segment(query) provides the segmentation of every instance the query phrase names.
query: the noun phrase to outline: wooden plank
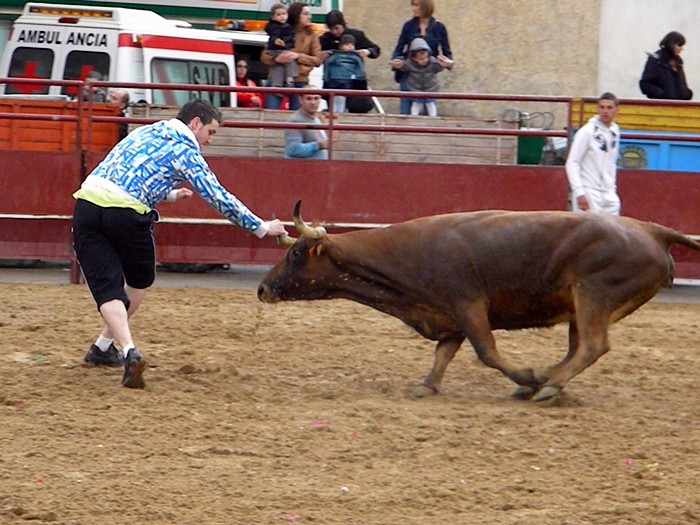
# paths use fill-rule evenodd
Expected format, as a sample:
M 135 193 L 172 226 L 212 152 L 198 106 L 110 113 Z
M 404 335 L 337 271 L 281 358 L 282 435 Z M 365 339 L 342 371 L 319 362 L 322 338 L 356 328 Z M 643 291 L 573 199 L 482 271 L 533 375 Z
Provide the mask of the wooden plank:
M 645 130 L 674 133 L 700 133 L 700 106 L 676 106 L 628 103 L 621 104 L 616 121 L 621 128 L 635 130 Z M 575 127 L 579 127 L 586 123 L 589 119 L 597 114 L 595 102 L 585 102 L 583 108 L 583 114 L 579 110 L 580 101 L 574 101 L 572 120 Z
M 517 155 L 517 138 L 480 135 L 437 134 L 390 132 L 365 132 L 334 130 L 333 156 L 338 160 L 387 160 L 399 162 L 414 161 L 418 162 L 494 164 L 515 164 Z M 206 155 L 270 157 L 284 157 L 284 131 L 279 129 L 241 128 L 224 126 L 218 131 L 215 142 L 204 149 Z M 335 122 L 343 124 L 387 126 L 404 126 L 419 129 L 426 126 L 437 127 L 451 127 L 463 129 L 516 129 L 516 123 L 499 122 L 493 119 L 481 119 L 466 117 L 421 117 L 381 114 L 344 114 L 336 116 Z M 291 115 L 290 111 L 244 108 L 223 108 L 222 112 L 225 122 L 232 123 L 239 121 L 287 122 Z M 173 117 L 174 108 L 145 106 L 135 109 L 133 117 L 144 116 L 163 119 Z

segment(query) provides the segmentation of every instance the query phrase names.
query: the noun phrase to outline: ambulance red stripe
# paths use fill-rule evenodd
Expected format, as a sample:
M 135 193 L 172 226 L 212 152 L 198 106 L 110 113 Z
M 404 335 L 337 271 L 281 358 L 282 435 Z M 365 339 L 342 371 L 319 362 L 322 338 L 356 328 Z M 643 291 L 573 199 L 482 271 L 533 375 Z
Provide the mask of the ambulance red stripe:
M 233 45 L 231 42 L 200 39 L 186 38 L 152 35 L 139 35 L 140 43 L 134 39 L 134 34 L 130 33 L 120 33 L 118 41 L 118 47 L 141 47 L 182 51 L 210 53 L 226 55 L 232 55 Z

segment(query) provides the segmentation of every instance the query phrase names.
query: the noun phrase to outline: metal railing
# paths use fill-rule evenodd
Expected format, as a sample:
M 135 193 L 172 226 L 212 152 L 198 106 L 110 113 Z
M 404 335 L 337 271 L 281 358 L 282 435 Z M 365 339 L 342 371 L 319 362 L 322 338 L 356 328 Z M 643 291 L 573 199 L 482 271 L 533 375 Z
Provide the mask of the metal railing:
M 328 99 L 328 120 L 318 124 L 305 124 L 251 120 L 226 121 L 223 127 L 281 129 L 317 129 L 326 131 L 332 144 L 333 133 L 340 131 L 402 133 L 500 136 L 559 137 L 569 138 L 574 122 L 582 123 L 585 103 L 596 102 L 594 98 L 578 98 L 559 96 L 543 96 L 508 94 L 458 93 L 441 92 L 429 93 L 394 91 L 325 90 L 320 89 L 234 86 L 215 86 L 196 84 L 174 84 L 166 83 L 152 84 L 97 81 L 94 86 L 108 89 L 112 87 L 203 92 L 223 92 L 232 93 L 253 92 L 272 95 L 291 96 L 303 93 L 318 94 Z M 336 96 L 352 97 L 371 96 L 379 99 L 424 98 L 471 102 L 534 103 L 557 104 L 563 105 L 566 116 L 566 126 L 561 129 L 506 129 L 453 126 L 362 124 L 348 124 L 336 121 L 332 103 Z M 92 122 L 148 124 L 158 119 L 95 115 L 93 109 L 92 92 L 87 101 L 77 96 L 76 115 L 0 112 L 0 119 L 16 119 L 76 122 L 77 126 L 76 135 L 76 145 L 80 145 L 84 135 L 88 150 L 92 144 Z M 75 80 L 54 80 L 10 77 L 0 79 L 0 84 L 15 83 L 69 87 L 81 92 L 84 82 Z M 700 142 L 700 135 L 625 131 L 625 138 Z M 692 102 L 633 99 L 621 99 L 621 105 L 645 105 L 700 108 L 700 104 Z M 9 95 L 8 99 L 23 99 L 18 95 Z M 39 96 L 33 94 L 32 99 L 40 100 Z M 88 116 L 84 122 L 83 115 Z
M 231 93 L 248 92 L 284 96 L 292 96 L 304 93 L 320 95 L 328 99 L 328 120 L 319 124 L 249 121 L 241 120 L 225 122 L 223 127 L 279 129 L 317 129 L 326 131 L 329 138 L 329 155 L 332 159 L 333 134 L 340 131 L 402 133 L 502 136 L 567 137 L 567 130 L 504 129 L 454 126 L 362 124 L 346 124 L 336 121 L 332 103 L 336 96 L 352 97 L 369 96 L 381 99 L 419 98 L 479 102 L 508 102 L 562 104 L 565 108 L 569 127 L 573 101 L 572 97 L 463 93 L 427 93 L 392 91 L 325 90 L 321 89 L 235 86 L 214 86 L 195 84 L 176 84 L 164 83 L 156 84 L 128 83 L 97 81 L 91 84 L 99 88 L 130 88 L 203 92 L 224 92 Z M 148 124 L 158 119 L 94 115 L 91 91 L 88 101 L 77 98 L 77 112 L 75 116 L 19 113 L 0 113 L 0 119 L 61 120 L 76 122 L 78 126 L 77 144 L 85 136 L 88 150 L 92 145 L 92 122 Z M 80 81 L 62 81 L 11 77 L 13 78 L 0 78 L 0 83 L 13 83 L 67 86 L 77 88 L 79 94 L 84 83 Z M 82 117 L 83 113 L 88 116 L 85 129 Z

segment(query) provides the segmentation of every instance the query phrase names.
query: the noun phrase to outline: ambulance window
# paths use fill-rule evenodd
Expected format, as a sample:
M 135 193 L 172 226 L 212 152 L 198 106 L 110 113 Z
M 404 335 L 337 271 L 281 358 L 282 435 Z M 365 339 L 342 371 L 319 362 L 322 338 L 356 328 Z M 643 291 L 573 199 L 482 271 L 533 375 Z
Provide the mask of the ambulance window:
M 15 50 L 12 56 L 9 69 L 8 77 L 47 78 L 51 78 L 51 74 L 54 58 L 53 50 L 41 48 L 32 48 L 20 47 Z M 38 85 L 14 83 L 6 85 L 5 94 L 48 94 L 50 85 Z
M 235 48 L 235 53 L 236 59 L 245 59 L 248 63 L 248 77 L 259 85 L 264 85 L 268 75 L 268 67 L 260 61 L 260 56 L 264 47 L 236 43 Z
M 177 83 L 181 84 L 230 85 L 229 67 L 224 63 L 154 58 L 151 62 L 151 79 L 153 83 Z M 230 105 L 230 94 L 225 92 L 189 91 L 153 89 L 153 103 L 165 105 L 182 105 L 193 98 L 200 98 L 209 100 L 217 107 Z
M 103 80 L 108 80 L 110 61 L 110 56 L 106 53 L 101 53 L 85 51 L 72 51 L 67 55 L 63 77 L 64 80 L 83 80 L 89 71 L 95 70 L 99 71 L 103 76 Z M 75 97 L 77 93 L 77 87 L 63 87 L 62 93 Z

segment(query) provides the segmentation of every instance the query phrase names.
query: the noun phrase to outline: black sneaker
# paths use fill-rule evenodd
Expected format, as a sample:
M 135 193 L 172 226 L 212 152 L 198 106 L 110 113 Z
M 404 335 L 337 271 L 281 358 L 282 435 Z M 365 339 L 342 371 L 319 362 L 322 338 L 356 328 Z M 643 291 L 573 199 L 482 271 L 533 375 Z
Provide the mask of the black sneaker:
M 123 353 L 112 344 L 110 344 L 109 348 L 104 352 L 101 350 L 94 344 L 92 344 L 84 357 L 84 362 L 91 366 L 97 366 L 118 367 L 124 365 L 124 360 Z
M 146 367 L 146 362 L 136 348 L 133 348 L 129 350 L 124 363 L 125 369 L 123 377 L 121 381 L 122 386 L 129 388 L 137 388 L 141 389 L 145 387 L 145 383 L 143 379 L 142 375 Z

